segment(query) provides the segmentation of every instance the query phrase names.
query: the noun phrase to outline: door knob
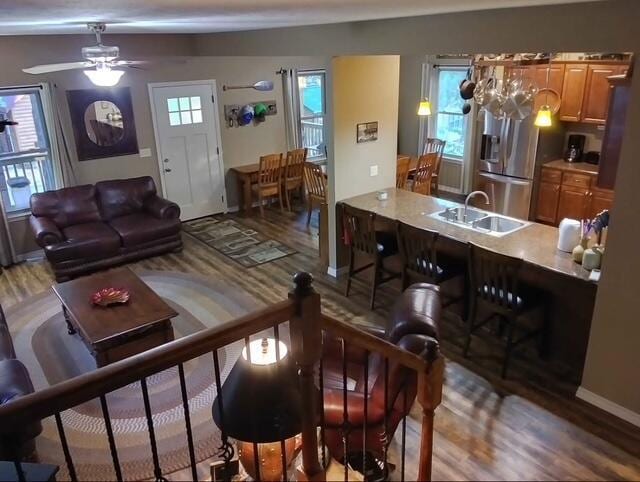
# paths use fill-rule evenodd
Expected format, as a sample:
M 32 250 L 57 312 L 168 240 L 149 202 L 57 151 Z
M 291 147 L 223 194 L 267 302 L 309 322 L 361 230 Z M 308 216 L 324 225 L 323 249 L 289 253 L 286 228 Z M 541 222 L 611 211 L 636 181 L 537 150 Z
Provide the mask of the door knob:
M 163 170 L 165 171 L 163 172 L 168 172 L 166 173 L 173 171 L 169 168 L 167 168 Z

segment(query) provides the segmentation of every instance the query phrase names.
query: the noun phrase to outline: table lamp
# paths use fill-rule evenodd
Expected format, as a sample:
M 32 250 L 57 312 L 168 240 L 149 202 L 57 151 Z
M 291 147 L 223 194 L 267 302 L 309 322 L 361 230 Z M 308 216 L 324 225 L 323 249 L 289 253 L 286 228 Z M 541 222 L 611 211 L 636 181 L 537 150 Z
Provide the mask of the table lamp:
M 281 441 L 285 441 L 286 462 L 290 464 L 295 448 L 295 441 L 293 437 L 301 432 L 301 399 L 298 384 L 297 370 L 285 344 L 280 340 L 276 351 L 276 340 L 272 338 L 263 338 L 249 343 L 249 354 L 246 346 L 220 389 L 221 393 L 216 396 L 212 409 L 214 422 L 227 436 L 236 440 L 240 462 L 246 471 L 253 479 L 258 479 L 255 464 L 254 443 L 257 443 L 260 478 L 264 480 L 281 480 L 283 475 Z M 222 400 L 223 410 L 220 414 L 220 396 Z

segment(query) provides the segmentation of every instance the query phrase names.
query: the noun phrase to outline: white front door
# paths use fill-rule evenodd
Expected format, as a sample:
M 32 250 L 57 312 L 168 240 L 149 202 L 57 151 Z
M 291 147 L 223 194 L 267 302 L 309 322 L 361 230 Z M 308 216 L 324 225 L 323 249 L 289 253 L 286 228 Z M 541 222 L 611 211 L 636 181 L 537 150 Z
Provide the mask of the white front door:
M 181 207 L 181 219 L 186 220 L 226 211 L 224 172 L 221 152 L 219 123 L 215 105 L 216 81 L 199 81 L 156 84 L 149 85 L 158 158 L 164 196 Z

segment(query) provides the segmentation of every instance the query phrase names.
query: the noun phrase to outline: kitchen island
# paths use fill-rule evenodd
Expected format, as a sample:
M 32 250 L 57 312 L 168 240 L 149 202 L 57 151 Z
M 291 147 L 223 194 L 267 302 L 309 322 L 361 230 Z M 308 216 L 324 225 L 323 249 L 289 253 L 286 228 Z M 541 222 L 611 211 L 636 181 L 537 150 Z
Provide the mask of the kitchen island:
M 418 227 L 439 232 L 438 250 L 462 260 L 467 257 L 467 243 L 471 242 L 478 245 L 506 255 L 522 258 L 524 262 L 521 276 L 523 281 L 549 293 L 548 319 L 549 325 L 549 338 L 547 342 L 548 356 L 570 368 L 572 381 L 579 382 L 581 378 L 588 340 L 597 284 L 589 279 L 589 272 L 571 260 L 571 254 L 557 251 L 558 228 L 532 222 L 512 233 L 499 237 L 455 225 L 430 216 L 451 207 L 460 207 L 461 204 L 400 189 L 391 188 L 386 190 L 389 197 L 383 201 L 378 200 L 375 192 L 347 199 L 340 202 L 376 214 L 376 220 L 391 229 L 394 222 L 399 221 Z

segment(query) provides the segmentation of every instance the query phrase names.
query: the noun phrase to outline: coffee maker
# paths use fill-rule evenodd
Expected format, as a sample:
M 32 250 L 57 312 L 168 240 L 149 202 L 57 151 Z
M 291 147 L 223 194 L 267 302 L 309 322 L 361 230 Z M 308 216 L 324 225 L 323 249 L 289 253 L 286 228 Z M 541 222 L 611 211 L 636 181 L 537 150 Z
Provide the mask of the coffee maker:
M 578 162 L 582 160 L 584 149 L 586 137 L 583 135 L 573 134 L 568 136 L 568 143 L 567 150 L 565 154 L 565 161 L 570 162 Z

